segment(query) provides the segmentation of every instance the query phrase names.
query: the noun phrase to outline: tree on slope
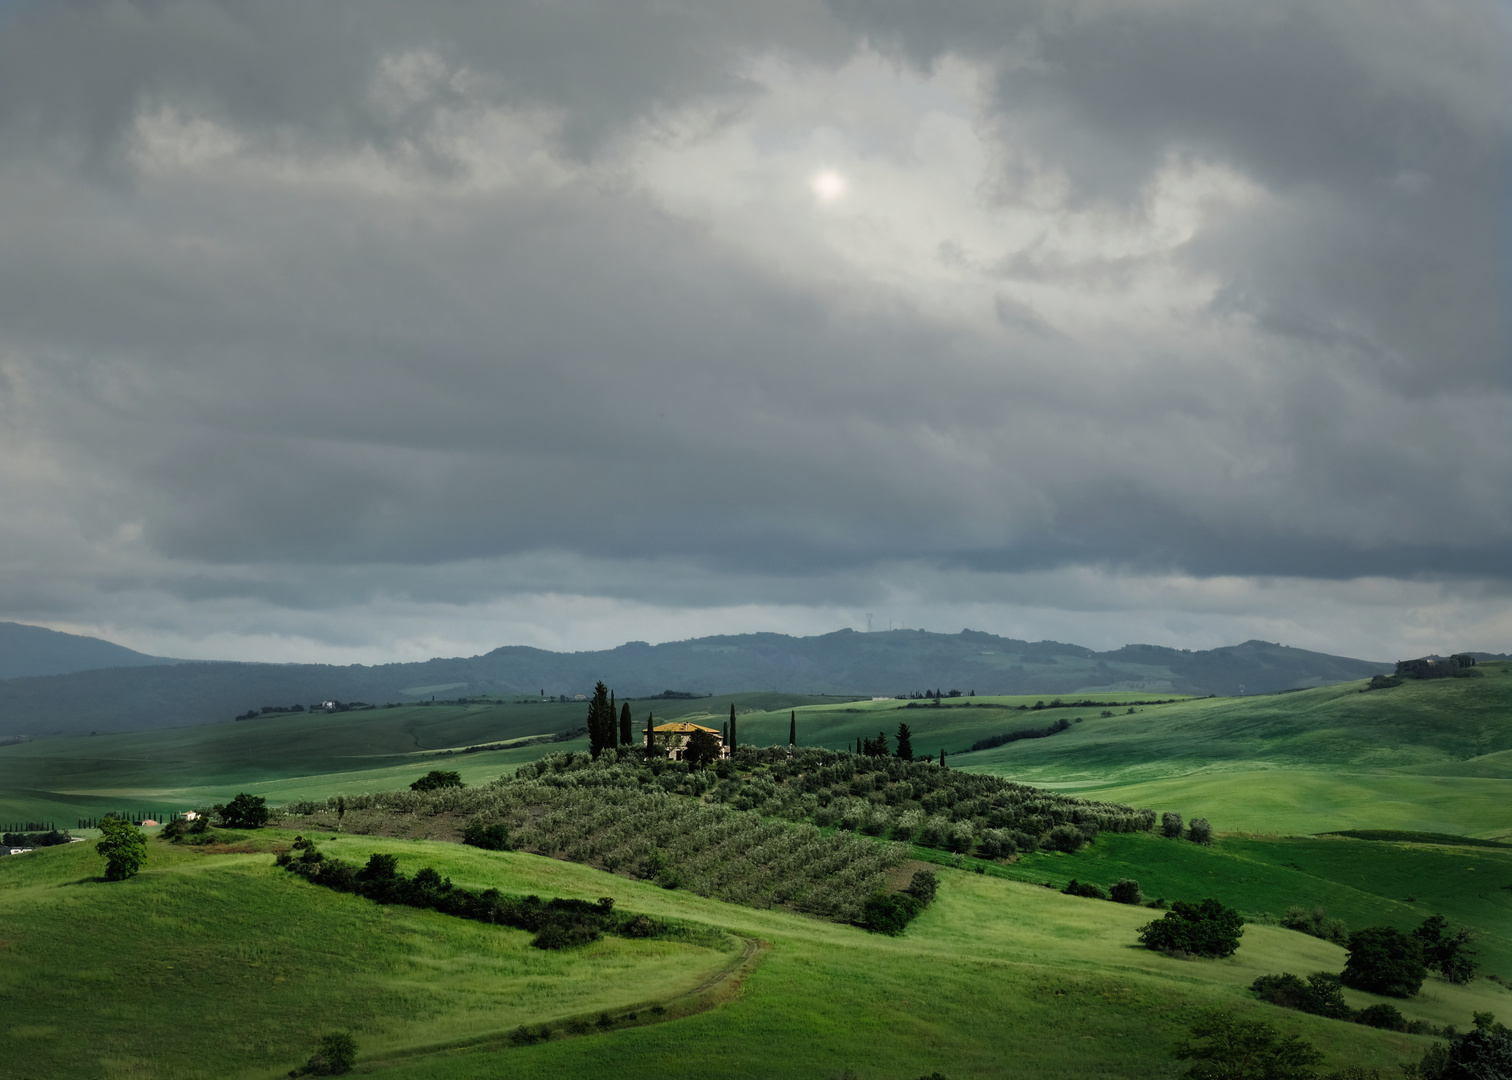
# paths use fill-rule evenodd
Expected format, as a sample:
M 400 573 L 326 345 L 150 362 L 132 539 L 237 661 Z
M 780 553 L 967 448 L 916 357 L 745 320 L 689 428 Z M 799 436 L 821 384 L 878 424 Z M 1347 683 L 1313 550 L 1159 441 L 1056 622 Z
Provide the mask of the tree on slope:
M 789 742 L 790 748 L 796 748 L 796 710 L 790 711 L 790 737 Z
M 147 857 L 146 839 L 140 828 L 123 818 L 113 815 L 108 815 L 100 820 L 101 840 L 96 843 L 96 851 L 107 859 L 106 879 L 113 881 L 123 880 L 137 874 Z
M 914 756 L 911 741 L 911 730 L 906 722 L 900 722 L 896 734 L 896 756 L 905 761 L 912 761 Z
M 619 744 L 628 747 L 634 744 L 633 729 L 633 722 L 628 701 L 622 704 L 619 720 Z
M 732 755 L 737 746 L 736 713 L 735 704 L 732 702 L 730 706 L 729 729 L 729 744 Z
M 1394 997 L 1410 997 L 1418 992 L 1426 975 L 1422 946 L 1419 941 L 1391 927 L 1378 926 L 1365 928 L 1350 935 L 1347 946 L 1348 952 L 1342 978 L 1345 985 L 1355 989 Z
M 1175 1057 L 1194 1063 L 1182 1077 L 1194 1080 L 1312 1080 L 1317 1075 L 1315 1068 L 1325 1056 L 1309 1043 L 1296 1036 L 1285 1037 L 1270 1024 L 1243 1020 L 1226 1011 L 1212 1010 L 1201 1015 L 1190 1027 L 1191 1035 L 1202 1042 L 1187 1039 L 1177 1049 Z

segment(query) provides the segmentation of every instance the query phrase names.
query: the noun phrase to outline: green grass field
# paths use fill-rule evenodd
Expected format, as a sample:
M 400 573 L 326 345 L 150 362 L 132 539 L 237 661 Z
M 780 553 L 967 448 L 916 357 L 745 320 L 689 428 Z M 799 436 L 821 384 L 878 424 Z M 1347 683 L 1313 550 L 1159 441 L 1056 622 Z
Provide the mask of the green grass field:
M 572 953 L 542 953 L 528 947 L 529 934 L 329 893 L 275 868 L 268 853 L 205 854 L 153 842 L 147 870 L 123 884 L 96 880 L 102 862 L 83 843 L 0 860 L 0 989 L 7 1003 L 8 1059 L 25 1078 L 275 1077 L 300 1064 L 323 1032 L 350 1028 L 359 1040 L 359 1071 L 392 1078 L 551 1077 L 829 1077 L 847 1068 L 866 1080 L 907 1080 L 937 1070 L 950 1077 L 1174 1077 L 1181 1070 L 1169 1053 L 1197 1008 L 1221 1004 L 1303 1034 L 1329 1054 L 1329 1064 L 1390 1068 L 1421 1055 L 1430 1040 L 1287 1012 L 1254 1001 L 1244 988 L 1260 973 L 1339 970 L 1339 948 L 1275 926 L 1247 926 L 1240 951 L 1227 961 L 1176 961 L 1136 946 L 1134 931 L 1154 912 L 1068 897 L 1030 883 L 945 869 L 937 903 L 896 940 L 783 912 L 739 907 L 549 859 L 514 853 L 487 853 L 442 843 L 348 837 L 325 840 L 322 849 L 356 862 L 374 850 L 398 853 L 402 871 L 430 864 L 466 886 L 587 898 L 614 895 L 621 908 L 708 925 L 769 944 L 733 1001 L 685 1018 L 513 1048 L 499 1039 L 521 1023 L 561 1025 L 571 1017 L 638 1009 L 685 994 L 730 965 L 736 953 L 667 942 L 608 939 Z M 1461 988 L 1431 980 L 1420 996 L 1398 1004 L 1409 1017 L 1464 1026 L 1477 1009 L 1512 1018 L 1512 993 L 1483 979 Z M 1168 873 L 1195 885 L 1200 863 L 1173 844 L 1180 857 Z M 1120 853 L 1104 839 L 1094 846 L 1110 872 Z M 1350 850 L 1374 847 L 1363 841 L 1310 842 Z M 1260 858 L 1226 843 L 1221 859 Z M 288 834 L 259 834 L 264 845 Z

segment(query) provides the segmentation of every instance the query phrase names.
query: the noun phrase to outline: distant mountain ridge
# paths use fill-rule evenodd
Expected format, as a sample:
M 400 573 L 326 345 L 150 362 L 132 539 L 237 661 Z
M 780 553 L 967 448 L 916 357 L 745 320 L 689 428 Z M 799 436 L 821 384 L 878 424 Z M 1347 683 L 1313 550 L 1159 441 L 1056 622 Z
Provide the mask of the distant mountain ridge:
M 156 663 L 0 681 L 0 736 L 158 728 L 228 720 L 248 709 L 335 699 L 378 703 L 489 694 L 523 695 L 588 693 L 598 678 L 613 686 L 621 698 L 656 694 L 666 690 L 719 693 L 771 690 L 805 694 L 892 695 L 929 690 L 1056 695 L 1086 690 L 1131 690 L 1157 694 L 1253 694 L 1308 687 L 1389 673 L 1395 665 L 1329 655 L 1257 641 L 1197 652 L 1150 645 L 1132 645 L 1106 652 L 1050 641 L 1032 643 L 969 630 L 950 635 L 908 630 L 866 633 L 844 630 L 809 638 L 767 633 L 717 636 L 655 645 L 634 641 L 610 650 L 558 653 L 522 646 L 505 646 L 480 656 L 372 666 L 281 665 L 226 662 Z
M 37 626 L 0 621 L 0 680 L 64 674 L 94 669 L 178 664 L 184 661 L 152 656 L 97 638 L 60 632 Z

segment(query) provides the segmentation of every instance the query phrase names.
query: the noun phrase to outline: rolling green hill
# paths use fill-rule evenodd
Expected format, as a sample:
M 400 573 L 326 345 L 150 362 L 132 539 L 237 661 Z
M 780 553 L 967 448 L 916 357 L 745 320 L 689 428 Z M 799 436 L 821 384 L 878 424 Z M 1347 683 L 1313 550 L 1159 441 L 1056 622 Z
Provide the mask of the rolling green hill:
M 609 939 L 573 951 L 542 953 L 529 947 L 530 934 L 331 893 L 276 869 L 266 847 L 290 834 L 271 833 L 210 853 L 151 842 L 147 869 L 124 883 L 98 880 L 99 859 L 82 844 L 0 860 L 0 987 L 7 1000 L 7 1059 L 31 1080 L 279 1076 L 304 1062 L 322 1032 L 350 1029 L 358 1041 L 360 1073 L 391 1078 L 650 1077 L 813 1078 L 849 1070 L 868 1080 L 907 1080 L 936 1071 L 952 1078 L 1172 1078 L 1183 1068 L 1170 1053 L 1198 1009 L 1217 1005 L 1301 1034 L 1326 1051 L 1328 1069 L 1351 1065 L 1388 1071 L 1420 1056 L 1431 1040 L 1285 1011 L 1255 1001 L 1245 988 L 1260 973 L 1339 969 L 1338 947 L 1276 926 L 1247 925 L 1238 954 L 1224 961 L 1180 961 L 1134 946 L 1135 930 L 1150 911 L 1070 897 L 1022 882 L 943 868 L 939 898 L 899 939 L 783 912 L 740 907 L 550 859 L 439 843 L 322 836 L 322 849 L 355 862 L 375 851 L 394 853 L 407 873 L 427 864 L 468 887 L 589 899 L 614 895 L 620 908 L 719 928 L 733 935 L 729 952 L 668 942 Z M 1512 993 L 1482 978 L 1464 987 L 1432 981 L 1420 996 L 1396 1004 L 1411 1018 L 1465 1026 L 1475 1010 L 1512 1016 Z M 514 1046 L 508 1034 L 522 1024 L 550 1026 L 552 1039 Z M 736 968 L 738 939 L 765 943 L 748 966 Z M 1378 1000 L 1350 991 L 1354 1007 Z M 590 1022 L 609 1013 L 609 1031 Z

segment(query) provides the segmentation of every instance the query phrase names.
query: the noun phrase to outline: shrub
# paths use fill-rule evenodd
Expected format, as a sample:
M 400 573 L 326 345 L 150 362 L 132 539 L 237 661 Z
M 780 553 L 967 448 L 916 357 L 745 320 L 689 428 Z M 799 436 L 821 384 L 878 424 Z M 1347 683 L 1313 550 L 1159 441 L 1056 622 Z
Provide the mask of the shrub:
M 1207 898 L 1198 904 L 1176 901 L 1163 919 L 1144 925 L 1138 932 L 1141 941 L 1149 948 L 1170 952 L 1181 952 L 1216 958 L 1231 955 L 1238 947 L 1243 921 L 1238 912 L 1226 907 L 1215 899 Z
M 1368 927 L 1350 935 L 1348 942 L 1348 957 L 1341 977 L 1345 985 L 1357 989 L 1392 997 L 1408 997 L 1417 993 L 1426 975 L 1420 942 L 1391 927 Z
M 1318 905 L 1310 909 L 1295 905 L 1287 908 L 1281 920 L 1282 926 L 1326 940 L 1342 946 L 1346 944 L 1348 936 L 1347 926 L 1341 919 L 1328 917 L 1326 909 Z
M 1207 1041 L 1198 1043 L 1188 1039 L 1176 1049 L 1176 1058 L 1197 1062 L 1184 1076 L 1191 1078 L 1249 1080 L 1313 1080 L 1315 1067 L 1325 1056 L 1309 1043 L 1295 1036 L 1284 1037 L 1270 1024 L 1242 1020 L 1230 1013 L 1218 1010 L 1204 1012 L 1190 1027 L 1191 1036 Z
M 1350 1019 L 1351 1011 L 1343 998 L 1340 977 L 1332 973 L 1320 972 L 1309 976 L 1305 981 L 1289 973 L 1261 976 L 1253 982 L 1250 989 L 1263 1000 L 1275 1005 L 1336 1019 Z
M 1069 853 L 1073 853 L 1079 850 L 1085 843 L 1086 839 L 1080 830 L 1071 825 L 1058 825 L 1051 829 L 1044 842 L 1044 846 L 1053 850 Z
M 1357 1023 L 1376 1028 L 1393 1031 L 1406 1031 L 1407 1021 L 1396 1007 L 1388 1003 L 1379 1003 L 1370 1006 L 1355 1014 L 1354 1018 Z
M 925 905 L 932 903 L 936 896 L 938 884 L 938 877 L 932 870 L 922 869 L 914 873 L 905 891 Z
M 1179 813 L 1171 812 L 1166 812 L 1161 815 L 1161 833 L 1168 838 L 1179 838 L 1183 833 L 1182 817 Z
M 1108 894 L 1098 885 L 1091 883 L 1082 883 L 1074 879 L 1061 891 L 1067 895 L 1104 900 L 1108 900 Z
M 878 891 L 866 900 L 859 923 L 869 931 L 895 936 L 901 933 L 906 927 L 924 908 L 924 903 L 908 893 L 893 893 Z
M 497 851 L 510 849 L 507 831 L 502 823 L 485 824 L 479 821 L 473 821 L 466 826 L 463 835 L 463 843 L 483 849 Z
M 455 771 L 432 770 L 410 784 L 411 791 L 424 792 L 434 791 L 444 788 L 459 788 L 465 786 L 459 773 Z
M 1124 904 L 1137 905 L 1144 901 L 1137 880 L 1122 878 L 1109 889 L 1109 897 L 1112 901 Z
M 1205 845 L 1210 844 L 1212 839 L 1212 829 L 1206 818 L 1193 818 L 1188 828 L 1188 837 L 1192 842 Z
M 349 1033 L 339 1032 L 323 1036 L 316 1051 L 307 1062 L 304 1072 L 314 1075 L 340 1075 L 349 1072 L 355 1063 L 356 1055 L 356 1046 L 354 1038 Z

